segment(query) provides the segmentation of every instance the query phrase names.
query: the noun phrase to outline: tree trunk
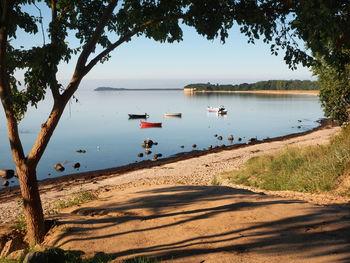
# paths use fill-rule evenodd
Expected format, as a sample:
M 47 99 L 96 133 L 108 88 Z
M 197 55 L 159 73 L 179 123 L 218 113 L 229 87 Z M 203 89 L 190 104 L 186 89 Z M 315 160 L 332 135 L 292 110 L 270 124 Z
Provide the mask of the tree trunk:
M 27 235 L 29 239 L 29 244 L 32 245 L 38 244 L 42 242 L 45 234 L 45 229 L 43 212 L 38 186 L 36 174 L 36 167 L 30 167 L 28 164 L 24 163 L 16 166 L 17 172 L 20 183 L 21 194 L 23 199 L 24 211 L 26 220 L 27 228 Z

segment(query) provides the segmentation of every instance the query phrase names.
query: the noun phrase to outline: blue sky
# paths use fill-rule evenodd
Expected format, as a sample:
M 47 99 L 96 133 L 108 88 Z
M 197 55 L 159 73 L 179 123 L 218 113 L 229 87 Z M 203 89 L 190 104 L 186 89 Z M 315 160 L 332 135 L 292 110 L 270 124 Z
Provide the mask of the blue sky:
M 96 66 L 85 78 L 83 84 L 90 87 L 106 85 L 110 86 L 131 88 L 138 87 L 141 82 L 151 86 L 160 87 L 181 88 L 185 84 L 198 82 L 229 83 L 255 82 L 260 80 L 279 79 L 313 79 L 312 74 L 308 69 L 301 66 L 296 70 L 290 70 L 283 60 L 283 52 L 277 56 L 270 55 L 269 46 L 258 40 L 255 45 L 247 43 L 247 38 L 240 33 L 238 26 L 231 30 L 226 43 L 222 44 L 219 40 L 209 41 L 197 34 L 193 28 L 184 27 L 184 41 L 177 43 L 159 43 L 143 37 L 135 37 L 129 42 L 125 43 L 112 53 L 112 57 L 108 62 Z M 22 32 L 17 38 L 16 43 L 28 46 L 42 43 L 41 31 L 36 37 L 26 35 Z M 69 79 L 74 69 L 74 63 L 76 59 L 72 59 L 70 63 L 61 65 L 58 77 L 63 81 Z M 48 22 L 49 16 L 44 15 L 44 24 Z M 78 43 L 73 39 L 67 39 L 73 44 Z

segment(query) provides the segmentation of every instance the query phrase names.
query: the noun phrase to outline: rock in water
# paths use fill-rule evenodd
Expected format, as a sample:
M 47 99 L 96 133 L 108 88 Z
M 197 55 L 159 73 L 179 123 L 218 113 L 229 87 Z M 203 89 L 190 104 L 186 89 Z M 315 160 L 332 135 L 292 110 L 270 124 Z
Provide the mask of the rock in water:
M 9 181 L 5 180 L 7 181 L 5 181 L 0 185 L 5 186 L 9 186 Z
M 61 172 L 65 170 L 65 169 L 62 164 L 58 163 L 53 167 L 58 171 Z
M 79 162 L 75 163 L 71 166 L 74 168 L 79 168 L 81 166 Z
M 14 175 L 14 170 L 8 169 L 4 169 L 6 170 L 0 170 L 0 178 L 3 179 L 11 179 Z

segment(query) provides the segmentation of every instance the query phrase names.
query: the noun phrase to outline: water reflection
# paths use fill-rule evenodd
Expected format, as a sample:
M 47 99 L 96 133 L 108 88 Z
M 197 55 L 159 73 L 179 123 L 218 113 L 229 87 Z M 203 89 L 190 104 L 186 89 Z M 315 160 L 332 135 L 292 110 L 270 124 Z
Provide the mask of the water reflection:
M 272 137 L 308 130 L 318 125 L 315 121 L 323 116 L 317 96 L 272 94 L 224 93 L 199 93 L 189 96 L 180 91 L 120 91 L 98 92 L 88 91 L 77 94 L 80 103 L 74 103 L 66 110 L 38 167 L 38 173 L 39 179 L 77 172 L 72 165 L 78 161 L 81 165 L 79 171 L 86 171 L 124 165 L 132 162 L 149 159 L 150 156 L 137 157 L 137 153 L 142 152 L 141 144 L 145 139 L 150 138 L 158 142 L 153 151 L 166 157 L 182 151 L 192 151 L 192 145 L 196 143 L 197 149 L 207 149 L 208 145 L 217 146 L 230 143 L 227 139 L 230 134 L 243 141 L 234 140 L 233 143 L 244 143 L 251 137 L 263 138 Z M 31 148 L 39 130 L 41 124 L 50 111 L 50 105 L 49 101 L 40 104 L 38 110 L 31 108 L 26 118 L 20 125 L 21 136 L 26 153 Z M 0 125 L 0 143 L 2 154 L 0 158 L 1 168 L 14 168 L 6 132 L 6 127 Z M 149 114 L 147 121 L 153 123 L 162 123 L 162 128 L 141 128 L 140 120 L 129 119 L 129 113 Z M 224 105 L 228 111 L 228 115 L 219 115 L 207 112 L 207 105 L 214 106 Z M 62 173 L 56 171 L 52 168 L 56 163 L 64 161 L 66 170 Z M 181 118 L 167 118 L 164 113 L 182 113 Z M 222 142 L 212 135 L 217 134 L 223 137 Z M 77 149 L 85 149 L 86 153 L 76 153 Z M 5 124 L 3 114 L 0 120 Z

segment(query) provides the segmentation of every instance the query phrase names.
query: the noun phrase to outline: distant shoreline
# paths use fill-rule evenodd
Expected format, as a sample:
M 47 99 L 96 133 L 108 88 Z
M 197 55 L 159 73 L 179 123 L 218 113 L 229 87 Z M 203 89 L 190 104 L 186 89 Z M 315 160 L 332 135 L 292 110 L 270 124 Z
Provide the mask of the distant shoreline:
M 141 89 L 137 89 L 119 88 L 103 87 L 99 87 L 99 88 L 94 89 L 94 91 L 99 91 L 97 92 L 106 91 L 179 91 L 183 90 L 182 88 L 178 88 L 164 89 L 153 88 Z
M 283 94 L 302 95 L 311 95 L 318 96 L 319 94 L 319 90 L 262 90 L 242 91 L 233 91 L 217 90 L 213 91 L 205 90 L 200 90 L 196 91 L 190 91 L 186 92 L 185 90 L 185 93 L 193 93 L 191 94 L 200 93 L 246 93 L 265 94 Z

